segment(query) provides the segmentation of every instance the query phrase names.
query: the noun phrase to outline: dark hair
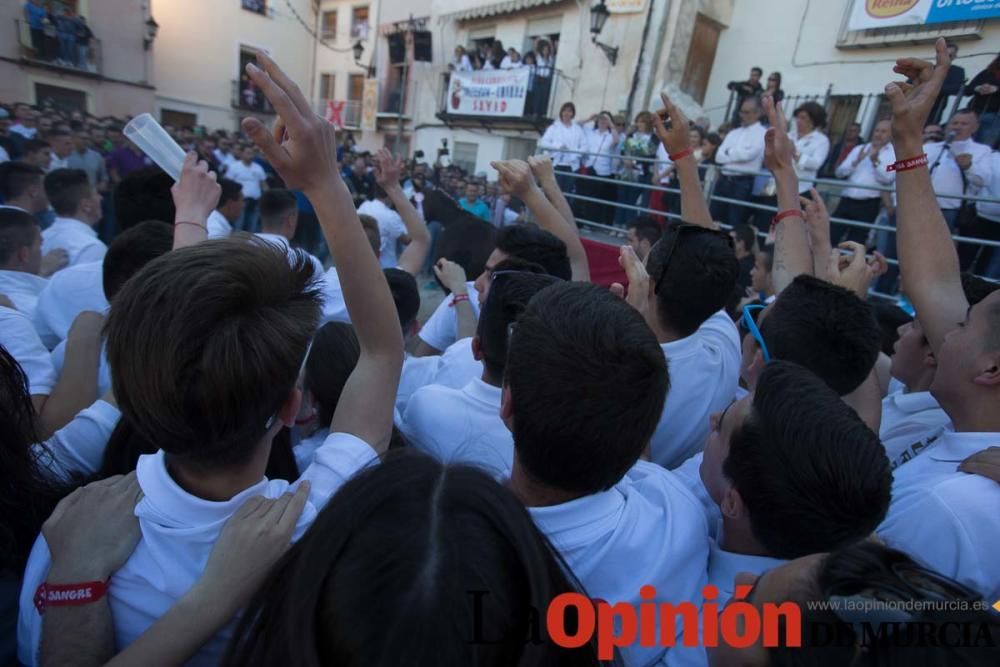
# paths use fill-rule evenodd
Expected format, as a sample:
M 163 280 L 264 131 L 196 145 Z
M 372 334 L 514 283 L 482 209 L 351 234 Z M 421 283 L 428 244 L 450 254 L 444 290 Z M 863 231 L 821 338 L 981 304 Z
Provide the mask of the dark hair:
M 221 208 L 229 203 L 238 199 L 242 194 L 242 186 L 238 183 L 232 180 L 226 178 L 222 178 L 218 181 L 221 188 L 221 193 L 217 208 Z
M 272 228 L 275 224 L 280 223 L 282 218 L 297 209 L 297 202 L 294 195 L 291 191 L 283 189 L 268 189 L 263 192 L 259 200 L 260 218 L 261 228 Z
M 543 266 L 550 275 L 566 280 L 572 279 L 572 272 L 565 243 L 549 232 L 530 224 L 503 227 L 497 234 L 495 241 L 496 249 L 512 257 Z
M 176 216 L 175 207 L 171 192 L 174 181 L 170 176 L 157 167 L 147 167 L 135 171 L 124 177 L 116 186 L 113 193 L 116 221 L 120 230 L 124 230 L 145 220 L 158 220 L 173 223 Z
M 560 108 L 559 115 L 561 118 L 563 111 L 569 110 L 573 112 L 574 118 L 576 115 L 576 108 L 574 102 L 565 102 Z
M 883 519 L 889 506 L 892 477 L 887 455 L 877 436 L 837 394 L 811 372 L 791 362 L 773 361 L 764 368 L 754 392 L 752 407 L 743 423 L 733 430 L 723 471 L 736 488 L 748 510 L 752 534 L 772 557 L 790 559 L 846 546 L 871 534 Z
M 881 352 L 891 357 L 894 353 L 894 346 L 899 337 L 898 330 L 900 326 L 912 321 L 913 317 L 893 303 L 874 303 L 873 308 L 881 333 Z
M 6 203 L 22 196 L 29 187 L 40 184 L 46 173 L 40 168 L 21 161 L 8 161 L 0 165 L 0 195 Z
M 528 272 L 503 274 L 491 282 L 489 292 L 481 310 L 476 333 L 483 358 L 482 362 L 486 373 L 498 382 L 503 378 L 507 355 L 509 326 L 517 320 L 535 294 L 559 280 L 549 275 Z
M 401 327 L 405 332 L 417 318 L 421 303 L 419 290 L 415 277 L 401 269 L 393 268 L 388 268 L 383 270 L 395 304 Z
M 287 252 L 271 244 L 252 242 L 240 237 L 214 240 L 167 253 L 150 262 L 120 289 L 106 324 L 108 362 L 113 369 L 113 389 L 123 415 L 134 424 L 140 437 L 179 462 L 207 469 L 216 469 L 240 463 L 265 433 L 293 389 L 310 340 L 318 324 L 320 309 L 312 261 L 302 252 L 294 251 L 291 263 Z
M 533 610 L 544 610 L 557 595 L 578 591 L 556 553 L 513 494 L 482 472 L 467 466 L 446 466 L 416 451 L 391 454 L 382 464 L 367 468 L 347 482 L 319 514 L 311 527 L 276 565 L 239 620 L 222 665 L 267 666 L 283 663 L 311 667 L 332 663 L 340 666 L 406 664 L 505 666 L 597 665 L 596 650 L 592 642 L 578 649 L 560 649 L 552 641 L 526 642 L 539 618 Z M 489 642 L 472 641 L 483 628 L 489 629 Z
M 752 252 L 757 238 L 756 230 L 751 224 L 743 223 L 734 226 L 730 233 L 734 235 L 736 241 L 742 242 L 748 251 Z
M 0 208 L 0 265 L 5 265 L 22 248 L 31 246 L 35 240 L 37 232 L 38 224 L 35 218 L 24 211 L 13 208 Z
M 809 101 L 802 104 L 795 109 L 793 116 L 797 116 L 800 112 L 805 113 L 809 118 L 815 128 L 820 129 L 825 128 L 827 121 L 827 113 L 823 106 L 814 101 Z
M 85 171 L 78 169 L 55 169 L 47 174 L 44 179 L 44 188 L 51 205 L 56 214 L 62 216 L 72 216 L 78 209 L 82 200 L 93 192 L 93 188 Z
M 759 249 L 757 255 L 763 258 L 764 266 L 768 273 L 773 272 L 774 252 L 774 245 L 766 245 Z
M 346 382 L 356 366 L 360 355 L 360 346 L 352 324 L 340 322 L 328 322 L 319 329 L 314 337 L 304 369 L 303 380 L 303 387 L 312 393 L 317 405 L 317 417 L 321 425 L 328 426 L 331 422 Z
M 974 306 L 983 300 L 992 293 L 1000 289 L 1000 284 L 995 283 L 968 272 L 963 272 L 960 277 L 963 291 L 970 306 Z
M 672 224 L 667 226 L 661 239 L 651 250 L 646 262 L 649 275 L 660 286 L 656 295 L 660 323 L 682 337 L 690 336 L 712 315 L 725 307 L 733 291 L 739 276 L 739 264 L 728 236 L 708 231 L 695 231 L 681 232 L 678 224 Z M 663 265 L 672 247 L 673 251 L 666 269 L 667 275 L 662 277 Z M 675 240 L 674 235 L 681 233 L 681 237 Z
M 706 134 L 705 140 L 717 147 L 721 145 L 722 141 L 721 135 L 716 132 L 710 132 Z
M 751 73 L 755 72 L 761 75 L 763 75 L 763 69 L 759 67 L 755 66 L 751 68 Z
M 55 129 L 46 134 L 46 141 L 49 141 L 50 143 L 53 138 L 65 137 L 66 138 L 72 138 L 72 134 L 68 131 L 60 129 Z
M 881 345 L 880 331 L 871 305 L 861 300 L 851 291 L 808 275 L 799 275 L 782 291 L 760 324 L 760 330 L 772 359 L 780 359 L 798 363 L 816 374 L 841 396 L 851 393 L 865 380 L 875 364 Z
M 650 439 L 661 416 L 669 382 L 664 354 L 640 313 L 604 289 L 592 284 L 561 282 L 544 289 L 533 298 L 519 320 L 508 344 L 505 384 L 510 387 L 513 406 L 513 434 L 516 458 L 531 478 L 551 487 L 583 495 L 610 488 L 633 466 Z
M 140 223 L 119 234 L 109 246 L 103 261 L 102 272 L 104 295 L 110 303 L 124 284 L 128 280 L 148 263 L 154 259 L 170 251 L 173 244 L 173 226 L 165 222 L 152 220 Z
M 40 139 L 28 139 L 23 144 L 22 155 L 26 155 L 37 152 L 43 149 L 49 149 L 50 147 L 47 141 L 44 141 Z
M 663 233 L 663 229 L 659 222 L 647 216 L 640 216 L 629 221 L 626 228 L 635 230 L 635 234 L 638 239 L 647 241 L 651 246 L 656 244 L 660 239 Z

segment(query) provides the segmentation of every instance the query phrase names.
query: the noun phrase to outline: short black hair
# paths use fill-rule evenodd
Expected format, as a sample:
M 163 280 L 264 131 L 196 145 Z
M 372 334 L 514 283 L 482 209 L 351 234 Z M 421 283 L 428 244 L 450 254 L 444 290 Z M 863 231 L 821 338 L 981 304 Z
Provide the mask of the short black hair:
M 31 215 L 21 209 L 2 207 L 0 211 L 0 265 L 4 265 L 22 248 L 32 245 L 36 237 L 37 220 Z
M 51 141 L 51 139 L 56 138 L 63 137 L 72 138 L 71 132 L 60 129 L 57 128 L 49 132 L 46 136 L 46 141 Z
M 758 73 L 762 75 L 764 73 L 763 72 L 762 68 L 755 66 L 751 68 L 751 73 L 755 73 L 754 72 Z
M 55 213 L 61 216 L 71 216 L 77 211 L 82 200 L 93 192 L 93 188 L 85 171 L 78 169 L 55 169 L 46 175 L 44 181 L 45 192 Z
M 29 139 L 24 142 L 22 150 L 22 155 L 31 154 L 43 149 L 49 149 L 50 147 L 47 141 L 45 141 L 38 139 Z
M 242 186 L 238 183 L 230 179 L 222 178 L 218 181 L 221 188 L 221 193 L 217 208 L 220 208 L 233 201 L 237 200 L 242 194 Z
M 763 258 L 764 262 L 764 266 L 769 273 L 773 271 L 774 253 L 774 245 L 765 245 L 758 250 L 757 255 Z
M 870 535 L 882 521 L 889 507 L 892 476 L 888 459 L 879 438 L 837 394 L 811 372 L 789 361 L 773 361 L 766 366 L 758 381 L 746 419 L 733 430 L 723 471 L 738 491 L 749 512 L 751 531 L 772 557 L 790 559 L 841 548 Z
M 503 227 L 496 235 L 496 248 L 509 256 L 543 266 L 550 275 L 566 280 L 572 279 L 572 272 L 565 243 L 549 232 L 530 224 Z
M 799 275 L 780 293 L 760 325 L 760 330 L 772 359 L 786 360 L 800 364 L 817 375 L 841 396 L 851 393 L 865 380 L 875 364 L 881 345 L 880 330 L 871 305 L 861 300 L 851 291 L 808 275 Z
M 894 303 L 881 302 L 872 304 L 881 332 L 881 352 L 891 357 L 894 353 L 894 346 L 899 337 L 898 329 L 902 325 L 912 321 L 913 317 Z
M 30 186 L 40 184 L 45 175 L 44 171 L 39 167 L 20 161 L 8 161 L 0 165 L 0 194 L 6 202 L 21 197 Z
M 352 324 L 340 322 L 328 322 L 319 329 L 314 337 L 304 368 L 303 379 L 304 388 L 310 392 L 315 400 L 319 425 L 327 426 L 330 424 L 347 380 L 356 366 L 360 356 L 360 345 Z
M 419 290 L 415 277 L 402 269 L 394 268 L 388 268 L 383 270 L 395 304 L 401 327 L 405 332 L 417 318 L 421 302 Z
M 261 227 L 270 227 L 279 222 L 282 217 L 297 209 L 297 202 L 294 195 L 291 191 L 283 189 L 270 189 L 263 192 L 259 201 Z
M 747 250 L 752 252 L 757 238 L 757 233 L 755 228 L 751 225 L 747 223 L 743 223 L 734 226 L 730 233 L 734 235 L 736 241 L 743 243 Z
M 809 101 L 800 105 L 794 110 L 793 117 L 802 112 L 806 113 L 809 117 L 814 127 L 820 129 L 825 127 L 827 122 L 827 113 L 823 106 L 814 101 Z
M 588 283 L 563 281 L 542 290 L 531 300 L 515 326 L 508 345 L 504 384 L 510 388 L 513 410 L 512 431 L 517 460 L 531 478 L 552 488 L 584 495 L 611 488 L 633 466 L 648 443 L 661 417 L 669 383 L 666 360 L 661 347 L 638 311 L 600 287 Z
M 149 220 L 130 227 L 116 237 L 109 246 L 103 261 L 102 276 L 105 297 L 110 303 L 124 284 L 129 279 L 152 260 L 170 251 L 173 244 L 173 225 L 164 221 Z
M 146 167 L 128 174 L 116 186 L 113 193 L 115 217 L 119 230 L 125 230 L 143 221 L 156 220 L 173 223 L 176 215 L 175 207 L 171 192 L 174 181 L 170 176 L 157 167 Z
M 960 277 L 963 291 L 970 306 L 974 306 L 983 300 L 988 296 L 995 291 L 1000 290 L 1000 284 L 995 283 L 968 272 L 963 272 Z
M 635 230 L 635 235 L 641 240 L 645 240 L 649 242 L 651 246 L 661 239 L 663 229 L 659 222 L 647 216 L 640 216 L 629 221 L 626 228 Z
M 498 381 L 503 377 L 507 356 L 509 326 L 515 322 L 535 295 L 558 280 L 552 276 L 525 271 L 516 273 L 507 273 L 499 276 L 491 282 L 488 294 L 481 310 L 476 333 L 479 339 L 479 347 L 483 358 L 482 363 L 487 373 Z
M 716 233 L 711 230 L 681 232 L 679 224 L 669 224 L 659 242 L 651 250 L 647 260 L 647 270 L 653 281 L 660 286 L 656 294 L 660 323 L 682 337 L 690 336 L 713 314 L 725 308 L 739 278 L 739 264 L 728 235 Z M 663 265 L 672 246 L 673 251 L 666 269 L 667 275 L 662 277 Z M 683 235 L 675 241 L 674 236 L 679 233 Z

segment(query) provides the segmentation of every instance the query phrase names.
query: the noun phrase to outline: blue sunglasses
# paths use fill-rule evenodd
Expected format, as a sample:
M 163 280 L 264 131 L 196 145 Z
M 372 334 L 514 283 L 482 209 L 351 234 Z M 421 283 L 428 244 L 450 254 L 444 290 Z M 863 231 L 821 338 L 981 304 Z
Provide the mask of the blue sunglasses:
M 754 312 L 763 310 L 766 306 L 757 304 L 759 305 L 748 305 L 744 307 L 740 322 L 743 329 L 752 335 L 761 348 L 762 353 L 765 363 L 769 363 L 771 359 L 766 345 L 755 320 L 753 316 Z

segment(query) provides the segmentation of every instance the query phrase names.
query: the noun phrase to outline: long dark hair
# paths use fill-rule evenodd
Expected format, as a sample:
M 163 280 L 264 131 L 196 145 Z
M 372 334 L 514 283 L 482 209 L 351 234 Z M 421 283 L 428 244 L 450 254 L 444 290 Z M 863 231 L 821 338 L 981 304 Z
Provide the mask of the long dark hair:
M 0 515 L 4 516 L 0 524 L 0 572 L 20 575 L 43 523 L 51 513 L 55 506 L 74 486 L 71 482 L 60 483 L 43 469 L 52 461 L 43 445 L 35 445 L 38 441 L 27 377 L 18 363 L 1 344 L 0 346 L 0 458 Z
M 222 664 L 254 667 L 288 663 L 302 667 L 406 664 L 463 665 L 599 665 L 593 642 L 575 650 L 561 649 L 544 636 L 545 611 L 551 599 L 562 593 L 580 591 L 567 577 L 557 555 L 512 493 L 478 470 L 463 466 L 447 466 L 413 451 L 397 453 L 352 479 L 333 497 L 304 537 L 284 556 L 243 613 Z

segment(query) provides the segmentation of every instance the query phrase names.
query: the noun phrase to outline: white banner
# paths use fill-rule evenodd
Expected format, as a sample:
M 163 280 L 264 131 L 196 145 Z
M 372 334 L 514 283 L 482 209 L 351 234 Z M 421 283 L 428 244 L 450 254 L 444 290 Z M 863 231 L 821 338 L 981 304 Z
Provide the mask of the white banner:
M 450 78 L 447 105 L 447 113 L 457 115 L 519 117 L 524 115 L 530 72 L 529 68 L 524 67 L 519 69 L 464 72 L 453 72 Z
M 848 26 L 849 30 L 860 30 L 904 26 L 910 26 L 959 21 L 969 21 L 1000 17 L 1000 0 L 851 0 L 852 4 Z

